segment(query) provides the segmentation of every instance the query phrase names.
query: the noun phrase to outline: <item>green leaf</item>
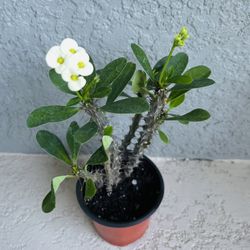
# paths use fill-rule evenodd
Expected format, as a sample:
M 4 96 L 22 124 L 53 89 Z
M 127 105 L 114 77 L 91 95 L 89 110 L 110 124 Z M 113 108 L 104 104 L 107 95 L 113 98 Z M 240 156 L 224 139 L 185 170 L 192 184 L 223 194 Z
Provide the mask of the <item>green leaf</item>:
M 133 75 L 135 70 L 135 64 L 129 62 L 126 65 L 123 69 L 119 76 L 113 81 L 112 85 L 112 89 L 107 99 L 107 104 L 112 103 L 121 93 L 126 86 L 129 81 Z
M 54 106 L 47 106 L 41 107 L 31 112 L 27 120 L 27 126 L 31 128 L 31 127 L 35 127 L 44 124 L 51 122 L 57 122 L 65 120 L 71 117 L 77 113 L 80 109 L 80 108 L 64 106 L 60 106 L 56 105 Z
M 64 146 L 61 141 L 57 136 L 50 132 L 45 130 L 40 130 L 39 132 L 38 130 L 36 137 L 37 141 L 39 144 L 45 151 L 59 159 L 70 165 L 72 164 L 72 162 Z
M 108 87 L 118 76 L 121 72 L 124 67 L 125 67 L 127 60 L 124 58 L 119 58 L 111 62 L 98 72 L 99 74 L 100 80 L 99 87 Z
M 143 87 L 144 88 L 146 85 L 146 75 L 144 71 L 139 70 L 137 71 L 136 71 L 132 79 L 132 91 L 136 94 L 140 93 Z
M 167 67 L 168 68 L 173 67 L 174 71 L 172 75 L 172 77 L 179 76 L 182 74 L 186 67 L 188 63 L 188 55 L 182 52 L 180 53 L 178 53 L 170 59 L 169 63 Z
M 184 73 L 184 75 L 188 75 L 189 76 L 194 80 L 196 80 L 204 78 L 208 78 L 211 73 L 211 71 L 208 67 L 201 65 L 194 67 L 188 70 Z
M 166 56 L 162 58 L 158 61 L 157 62 L 154 67 L 153 70 L 158 71 L 156 72 L 160 72 L 162 69 L 168 57 L 169 56 Z
M 106 126 L 104 129 L 104 135 L 106 135 L 111 136 L 113 132 L 113 127 L 111 126 Z
M 106 96 L 108 96 L 112 89 L 109 87 L 99 87 L 101 88 L 97 88 L 92 95 L 93 98 L 102 98 Z
M 129 113 L 139 114 L 149 110 L 149 105 L 145 98 L 137 97 L 130 97 L 132 98 L 128 98 L 117 101 L 110 104 L 106 104 L 105 106 L 101 107 L 101 110 L 108 112 L 113 113 L 130 114 Z
M 172 78 L 167 80 L 167 82 L 171 83 L 182 84 L 188 84 L 192 83 L 193 80 L 192 79 L 189 75 L 183 75 L 179 76 L 176 76 Z
M 102 143 L 105 151 L 106 149 L 106 152 L 109 148 L 113 140 L 111 136 L 105 135 L 102 137 Z
M 174 56 L 172 56 L 168 64 L 167 68 L 168 72 L 172 72 L 171 77 L 180 76 L 184 71 L 188 63 L 188 55 L 182 52 L 180 53 L 178 53 Z M 154 71 L 155 69 L 159 73 L 162 69 L 167 59 L 167 56 L 159 60 L 154 67 Z M 171 69 L 172 66 L 173 70 L 173 72 Z
M 184 125 L 188 125 L 189 123 L 189 121 L 183 120 L 179 120 L 178 122 Z
M 187 92 L 189 90 L 178 90 L 180 91 L 176 90 L 172 90 L 174 91 L 171 91 L 170 95 L 168 97 L 168 102 L 172 101 L 178 98 Z
M 76 141 L 74 136 L 75 132 L 79 129 L 77 122 L 73 121 L 70 125 L 68 129 L 66 137 L 67 141 L 68 144 L 71 151 L 72 157 L 73 160 L 75 161 L 77 159 L 81 144 Z
M 73 178 L 76 176 L 70 175 L 67 175 L 63 176 L 58 176 L 52 179 L 51 186 L 51 191 L 47 194 L 42 203 L 42 208 L 43 212 L 48 213 L 52 211 L 55 207 L 56 201 L 55 193 L 56 193 L 61 183 L 67 178 Z
M 82 144 L 87 142 L 88 141 L 94 136 L 96 135 L 98 128 L 95 122 L 91 121 L 89 122 L 75 132 L 74 135 L 76 141 Z
M 158 130 L 159 136 L 162 141 L 166 144 L 170 143 L 169 142 L 168 136 L 162 131 L 160 130 Z
M 98 165 L 103 163 L 107 161 L 108 159 L 108 157 L 104 148 L 103 145 L 95 151 L 91 156 L 87 162 L 86 165 Z
M 171 109 L 175 108 L 183 103 L 185 99 L 185 95 L 184 94 L 180 96 L 171 101 L 170 100 L 169 107 Z
M 141 65 L 146 72 L 149 76 L 152 79 L 150 80 L 154 80 L 154 75 L 148 59 L 147 56 L 141 47 L 136 44 L 131 44 L 131 48 L 132 48 L 134 54 Z
M 193 122 L 197 122 L 206 120 L 210 118 L 210 113 L 209 115 L 208 111 L 201 109 L 196 109 L 190 112 L 180 116 L 181 115 L 175 115 L 174 117 L 170 117 L 165 120 L 175 120 L 182 121 Z
M 79 103 L 80 103 L 81 99 L 80 101 L 79 97 L 73 97 L 75 98 L 71 98 L 67 103 L 66 106 L 73 106 Z
M 198 80 L 193 80 L 193 82 L 187 85 L 188 84 L 180 84 L 176 85 L 172 88 L 171 89 L 172 91 L 179 90 L 177 91 L 182 90 L 188 90 L 196 88 L 200 88 L 209 86 L 215 83 L 212 79 L 200 79 Z
M 53 84 L 59 89 L 63 92 L 66 93 L 74 95 L 76 95 L 76 93 L 71 91 L 72 90 L 69 90 L 67 82 L 66 82 L 62 79 L 61 75 L 56 73 L 54 69 L 51 69 L 49 72 L 49 77 Z
M 85 192 L 84 199 L 87 200 L 93 198 L 96 193 L 97 189 L 96 191 L 96 187 L 95 184 L 92 179 L 89 178 L 89 180 L 88 178 L 85 184 Z

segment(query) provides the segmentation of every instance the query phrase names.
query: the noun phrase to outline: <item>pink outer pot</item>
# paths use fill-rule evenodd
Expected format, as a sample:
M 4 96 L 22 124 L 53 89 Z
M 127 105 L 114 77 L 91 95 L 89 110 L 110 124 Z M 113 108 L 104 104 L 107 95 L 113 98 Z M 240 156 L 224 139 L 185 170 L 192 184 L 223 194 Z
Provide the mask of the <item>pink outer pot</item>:
M 143 236 L 149 225 L 149 219 L 147 219 L 142 222 L 133 226 L 127 227 L 118 228 L 116 227 L 110 227 L 102 225 L 94 221 L 93 222 L 95 228 L 98 234 L 106 241 L 114 245 L 120 246 L 124 246 L 129 244 L 135 241 Z

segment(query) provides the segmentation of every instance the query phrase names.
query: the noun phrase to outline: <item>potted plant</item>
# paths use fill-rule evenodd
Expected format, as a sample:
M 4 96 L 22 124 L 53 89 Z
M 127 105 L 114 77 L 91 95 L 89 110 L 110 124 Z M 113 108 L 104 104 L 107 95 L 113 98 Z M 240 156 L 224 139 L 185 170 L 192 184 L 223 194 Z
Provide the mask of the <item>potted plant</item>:
M 166 121 L 176 121 L 186 125 L 190 122 L 201 122 L 211 117 L 208 112 L 199 108 L 182 115 L 171 112 L 184 102 L 186 93 L 193 89 L 204 87 L 214 84 L 214 81 L 208 78 L 211 72 L 207 66 L 196 66 L 185 71 L 188 61 L 188 56 L 184 53 L 173 54 L 175 49 L 183 46 L 188 36 L 187 30 L 184 26 L 175 37 L 169 54 L 158 61 L 152 68 L 146 55 L 142 48 L 135 44 L 131 45 L 134 54 L 143 69 L 136 70 L 136 65 L 123 57 L 116 59 L 100 70 L 96 70 L 92 60 L 85 50 L 72 39 L 67 38 L 58 46 L 52 47 L 46 55 L 46 63 L 52 68 L 49 72 L 49 76 L 53 84 L 64 93 L 74 96 L 64 105 L 57 105 L 40 107 L 31 112 L 27 120 L 28 128 L 36 127 L 49 122 L 59 122 L 67 119 L 78 113 L 89 116 L 89 120 L 85 125 L 80 125 L 75 121 L 71 122 L 66 134 L 69 151 L 56 135 L 46 130 L 41 130 L 37 132 L 36 138 L 40 146 L 50 154 L 63 161 L 70 167 L 72 173 L 62 176 L 54 177 L 51 182 L 51 189 L 44 199 L 42 205 L 43 212 L 49 213 L 54 209 L 56 201 L 55 194 L 61 183 L 66 179 L 73 178 L 77 179 L 76 191 L 78 200 L 82 209 L 91 218 L 98 233 L 107 241 L 116 245 L 126 245 L 134 241 L 143 235 L 148 226 L 149 218 L 161 203 L 164 191 L 164 185 L 162 177 L 156 166 L 143 154 L 145 149 L 150 145 L 153 135 L 157 133 L 164 144 L 169 142 L 168 136 L 159 128 Z M 123 132 L 112 126 L 108 113 L 123 114 L 133 114 L 132 121 L 122 140 L 116 134 Z M 79 159 L 80 147 L 96 136 L 100 139 L 96 150 L 84 164 Z M 128 94 L 128 89 L 133 89 Z

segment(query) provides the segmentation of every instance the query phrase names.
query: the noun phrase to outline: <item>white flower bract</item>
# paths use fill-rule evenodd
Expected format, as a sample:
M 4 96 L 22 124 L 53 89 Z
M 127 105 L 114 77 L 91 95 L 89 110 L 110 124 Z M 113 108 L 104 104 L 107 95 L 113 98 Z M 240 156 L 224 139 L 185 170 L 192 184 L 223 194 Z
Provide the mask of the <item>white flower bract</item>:
M 61 51 L 60 46 L 53 46 L 48 52 L 46 55 L 46 62 L 49 67 L 54 68 L 57 73 L 59 74 L 63 72 L 63 71 L 66 67 L 65 63 L 66 61 L 66 55 Z
M 84 76 L 88 76 L 91 75 L 94 69 L 93 65 L 92 64 L 89 60 L 90 59 L 88 53 L 87 55 L 86 51 L 80 51 L 70 57 L 67 63 L 68 67 L 80 75 Z
M 78 46 L 77 42 L 73 39 L 69 38 L 65 38 L 67 39 L 64 39 L 61 43 L 60 47 L 63 53 L 69 56 L 70 56 L 78 52 L 82 52 L 80 51 L 87 52 L 82 47 Z
M 62 73 L 62 77 L 64 81 L 68 82 L 68 88 L 72 91 L 78 91 L 82 89 L 85 86 L 86 82 L 85 78 L 83 76 L 79 76 L 77 73 L 67 68 Z

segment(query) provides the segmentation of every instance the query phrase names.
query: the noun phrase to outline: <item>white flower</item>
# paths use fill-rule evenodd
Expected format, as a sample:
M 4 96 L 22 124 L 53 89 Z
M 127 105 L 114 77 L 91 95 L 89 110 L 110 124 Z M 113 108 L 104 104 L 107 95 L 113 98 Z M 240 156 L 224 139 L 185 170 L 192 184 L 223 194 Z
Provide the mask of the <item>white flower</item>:
M 85 52 L 85 50 L 81 47 L 79 47 L 77 43 L 74 39 L 69 38 L 65 38 L 67 39 L 64 39 L 61 43 L 60 47 L 63 53 L 69 56 L 81 51 Z
M 84 76 L 88 76 L 91 75 L 94 69 L 93 65 L 92 64 L 89 60 L 90 59 L 88 54 L 87 54 L 85 50 L 82 50 L 73 55 L 68 59 L 67 66 L 72 70 L 80 75 Z
M 85 86 L 86 82 L 85 78 L 82 76 L 80 76 L 75 72 L 67 68 L 62 72 L 62 77 L 64 81 L 68 82 L 68 88 L 72 91 L 78 91 L 82 89 Z
M 46 55 L 46 62 L 48 66 L 55 69 L 55 70 L 58 74 L 62 73 L 65 68 L 66 68 L 66 63 L 65 65 L 66 60 L 66 56 L 62 51 L 60 47 L 61 46 L 53 46 L 48 52 Z

